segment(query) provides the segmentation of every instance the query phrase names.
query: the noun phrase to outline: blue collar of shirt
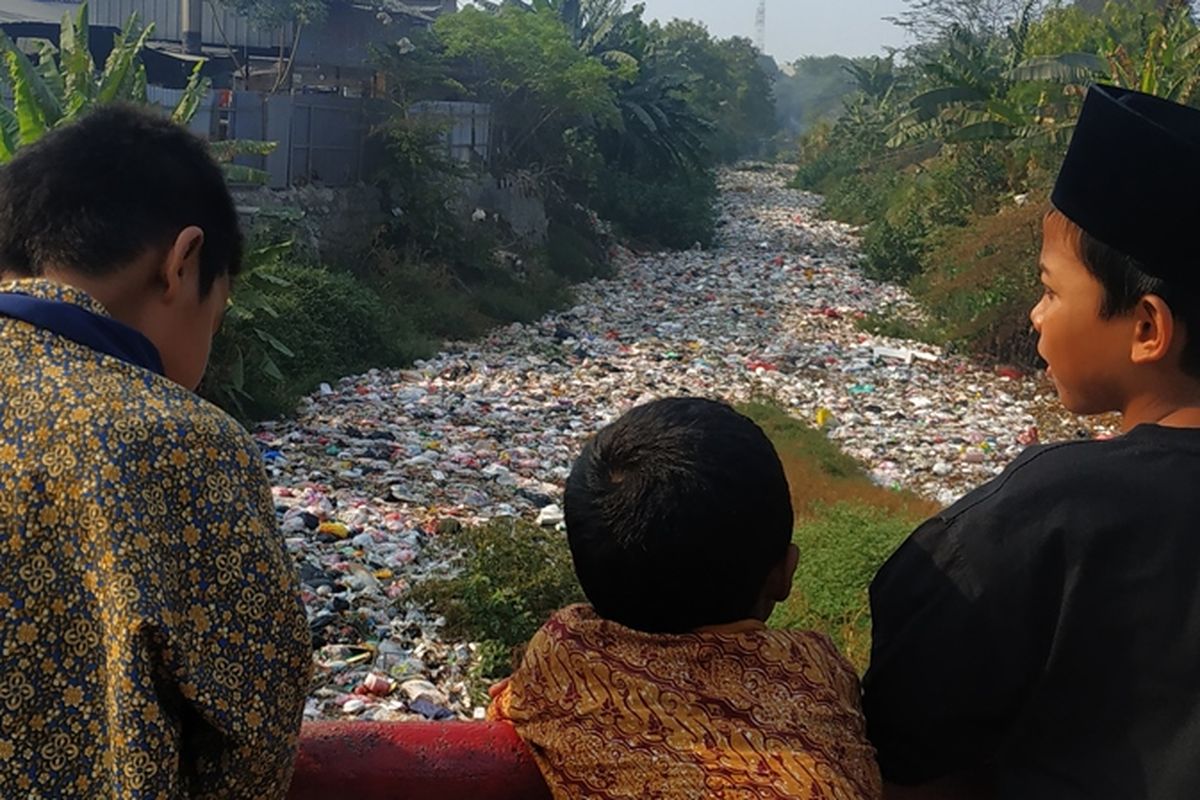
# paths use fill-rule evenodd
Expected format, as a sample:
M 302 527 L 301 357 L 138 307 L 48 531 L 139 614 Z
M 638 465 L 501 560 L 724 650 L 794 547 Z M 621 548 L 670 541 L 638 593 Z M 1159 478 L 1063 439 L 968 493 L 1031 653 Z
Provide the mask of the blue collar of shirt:
M 15 292 L 0 292 L 0 316 L 16 319 L 49 331 L 82 345 L 164 376 L 160 354 L 152 342 L 137 330 L 111 318 L 66 301 L 41 298 Z

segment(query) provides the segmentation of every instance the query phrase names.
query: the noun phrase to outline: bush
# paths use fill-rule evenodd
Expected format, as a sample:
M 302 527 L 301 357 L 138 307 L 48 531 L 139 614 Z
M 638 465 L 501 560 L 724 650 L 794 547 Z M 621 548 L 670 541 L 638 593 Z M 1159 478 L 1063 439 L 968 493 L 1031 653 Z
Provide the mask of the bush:
M 914 295 L 925 307 L 938 309 L 938 322 L 947 342 L 969 352 L 991 359 L 1032 367 L 1040 365 L 1028 313 L 1037 300 L 1040 290 L 1037 273 L 1044 205 L 1031 203 L 1021 207 L 1012 205 L 993 215 L 973 218 L 967 227 L 943 231 L 937 238 L 929 253 L 926 274 L 912 284 Z
M 651 245 L 687 250 L 697 243 L 708 248 L 713 242 L 716 228 L 718 191 L 715 174 L 710 170 L 691 172 L 680 170 L 673 175 L 642 178 L 619 171 L 612 171 L 600 178 L 593 199 L 593 205 L 602 218 L 609 220 L 628 238 Z
M 919 518 L 893 514 L 865 503 L 843 502 L 821 508 L 810 518 L 799 523 L 793 539 L 801 554 L 791 597 L 776 608 L 770 624 L 780 627 L 822 631 L 829 635 L 860 670 L 865 668 L 870 654 L 870 623 L 868 589 L 873 576 L 891 554 L 913 529 Z
M 885 217 L 865 228 L 862 241 L 864 273 L 877 280 L 905 284 L 923 272 L 927 249 L 926 238 L 929 234 L 925 223 L 917 214 L 910 214 L 897 225 Z
M 396 315 L 404 317 L 416 329 L 435 341 L 468 339 L 479 337 L 498 324 L 533 321 L 554 308 L 565 306 L 571 298 L 568 282 L 548 268 L 544 254 L 535 254 L 506 265 L 500 263 L 494 253 L 487 253 L 469 270 L 459 270 L 441 261 L 422 262 L 397 251 L 379 251 L 369 282 Z
M 262 266 L 238 280 L 248 280 L 258 276 L 257 292 L 269 291 L 264 301 L 273 313 L 256 312 L 250 317 L 231 314 L 216 338 L 201 393 L 244 419 L 262 419 L 290 412 L 298 399 L 312 390 L 320 383 L 375 367 L 396 366 L 427 353 L 431 343 L 417 333 L 410 321 L 389 311 L 375 292 L 351 275 L 315 266 L 282 261 Z M 267 339 L 279 345 L 265 351 L 261 344 Z M 279 374 L 263 362 L 268 355 Z
M 551 220 L 547 233 L 546 252 L 547 263 L 553 272 L 573 282 L 579 282 L 611 274 L 611 267 L 602 243 L 595 238 L 580 233 L 576 227 L 557 220 Z
M 555 610 L 585 599 L 575 576 L 565 534 L 516 519 L 497 519 L 481 527 L 467 528 L 444 539 L 447 551 L 460 553 L 452 564 L 456 574 L 429 579 L 413 588 L 412 601 L 430 606 L 446 618 L 446 635 L 481 643 L 483 658 L 479 671 L 482 678 L 502 678 L 510 673 L 520 650 Z

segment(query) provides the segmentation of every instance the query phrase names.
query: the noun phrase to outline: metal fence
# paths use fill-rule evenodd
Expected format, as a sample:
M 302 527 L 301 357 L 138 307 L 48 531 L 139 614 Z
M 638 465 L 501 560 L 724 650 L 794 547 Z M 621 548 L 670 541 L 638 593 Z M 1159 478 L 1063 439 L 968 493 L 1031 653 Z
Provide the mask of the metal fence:
M 449 101 L 423 101 L 410 106 L 410 114 L 444 119 L 448 123 L 444 140 L 447 154 L 455 160 L 486 165 L 490 163 L 492 136 L 492 114 L 490 105 L 478 103 Z
M 238 162 L 268 172 L 272 189 L 316 182 L 329 186 L 350 185 L 368 177 L 367 139 L 372 125 L 381 118 L 383 108 L 377 101 L 326 94 L 266 95 L 258 92 L 221 90 L 212 92 L 188 126 L 196 133 L 214 140 L 238 139 L 277 142 L 276 150 L 266 157 L 239 157 Z M 412 105 L 411 114 L 442 119 L 447 124 L 443 139 L 447 154 L 459 161 L 482 165 L 490 164 L 493 129 L 491 107 L 486 104 L 458 102 L 425 102 Z M 183 91 L 148 86 L 149 100 L 171 110 L 178 103 Z
M 377 106 L 369 100 L 321 94 L 267 95 L 256 92 L 218 90 L 211 93 L 188 126 L 193 132 L 214 140 L 240 139 L 276 142 L 278 147 L 269 155 L 238 157 L 237 163 L 267 171 L 272 189 L 316 182 L 329 186 L 342 186 L 356 183 L 366 177 L 366 141 Z M 150 100 L 168 109 L 174 108 L 182 94 L 181 90 L 147 87 Z
M 275 28 L 257 25 L 246 17 L 215 2 L 205 2 L 202 16 L 202 41 L 209 44 L 227 44 L 236 48 L 277 48 L 282 43 L 291 44 L 293 33 L 290 24 Z M 157 40 L 182 41 L 182 29 L 179 0 L 90 0 L 89 9 L 92 24 L 121 28 L 135 12 L 142 24 L 155 23 L 153 38 Z

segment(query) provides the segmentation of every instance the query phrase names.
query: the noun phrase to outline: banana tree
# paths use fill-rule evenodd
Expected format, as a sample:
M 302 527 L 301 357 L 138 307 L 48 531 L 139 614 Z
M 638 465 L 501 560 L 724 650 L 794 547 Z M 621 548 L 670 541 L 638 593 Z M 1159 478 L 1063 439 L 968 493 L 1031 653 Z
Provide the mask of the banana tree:
M 897 121 L 888 146 L 899 147 L 934 138 L 949 143 L 1040 138 L 1060 143 L 1070 136 L 1072 114 L 1065 110 L 1071 97 L 1082 94 L 1082 88 L 1071 86 L 1076 81 L 1085 84 L 1103 60 L 1084 54 L 1071 54 L 1051 59 L 1024 59 L 1025 44 L 1035 3 L 1027 2 L 1021 17 L 1009 30 L 1007 53 L 999 53 L 992 42 L 984 41 L 964 30 L 954 31 L 941 60 L 925 65 L 924 72 L 939 84 L 911 99 L 909 111 Z M 1035 104 L 1019 102 L 1012 91 L 1020 82 L 1066 83 L 1055 91 L 1043 91 Z
M 0 78 L 12 92 L 12 108 L 0 103 L 0 164 L 11 160 L 19 148 L 35 142 L 52 129 L 65 125 L 97 105 L 115 102 L 148 103 L 146 71 L 139 57 L 155 26 L 140 28 L 135 14 L 114 37 L 114 45 L 101 71 L 96 69 L 89 47 L 89 20 L 87 3 L 81 4 L 75 15 L 63 14 L 58 47 L 43 41 L 37 53 L 36 64 L 0 30 Z M 243 141 L 214 143 L 213 154 L 224 166 L 228 179 L 237 182 L 265 182 L 267 173 L 231 163 L 238 155 L 264 155 L 274 150 L 274 143 Z M 181 96 L 171 112 L 172 120 L 186 125 L 198 111 L 211 88 L 211 81 L 201 74 L 202 63 L 197 63 Z
M 1118 45 L 1108 55 L 1111 80 L 1118 85 L 1182 103 L 1195 102 L 1200 84 L 1200 33 L 1187 6 L 1171 6 L 1164 12 L 1160 21 L 1150 33 L 1144 52 L 1139 55 L 1130 53 L 1126 47 Z
M 1096 80 L 1104 80 L 1118 86 L 1151 94 L 1182 103 L 1196 102 L 1200 82 L 1200 31 L 1186 6 L 1172 5 L 1158 11 L 1143 46 L 1131 47 L 1124 36 L 1109 23 L 1108 28 L 1108 41 L 1103 50 L 1104 56 L 1086 53 L 1068 53 L 1030 59 L 1011 72 L 1013 79 L 1019 81 L 1047 81 L 1065 84 L 1083 85 Z

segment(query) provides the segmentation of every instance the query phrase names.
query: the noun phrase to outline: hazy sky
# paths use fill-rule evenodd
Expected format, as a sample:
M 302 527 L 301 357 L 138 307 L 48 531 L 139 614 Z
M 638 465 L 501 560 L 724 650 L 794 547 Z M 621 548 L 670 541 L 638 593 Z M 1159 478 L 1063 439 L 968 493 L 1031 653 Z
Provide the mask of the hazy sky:
M 852 56 L 880 53 L 885 45 L 900 46 L 904 44 L 904 33 L 881 17 L 892 15 L 906 7 L 904 0 L 767 0 L 767 52 L 781 62 L 789 62 L 802 55 L 826 55 L 835 53 Z M 754 39 L 756 0 L 639 0 L 645 3 L 647 17 L 667 20 L 678 17 L 703 21 L 712 33 L 721 37 L 740 35 Z

